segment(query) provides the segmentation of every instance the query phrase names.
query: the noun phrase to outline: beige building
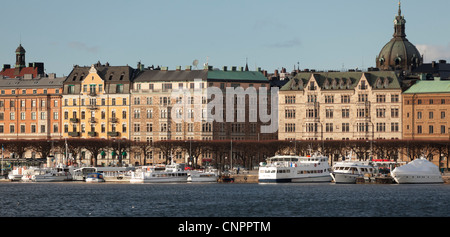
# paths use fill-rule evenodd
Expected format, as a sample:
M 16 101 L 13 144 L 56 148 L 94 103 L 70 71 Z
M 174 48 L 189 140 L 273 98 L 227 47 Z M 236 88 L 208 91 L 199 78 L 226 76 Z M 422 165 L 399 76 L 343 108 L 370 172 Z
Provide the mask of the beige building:
M 279 140 L 343 140 L 402 139 L 401 87 L 395 72 L 369 71 L 371 72 L 303 72 L 298 74 L 281 88 L 279 94 Z
M 261 87 L 269 88 L 269 82 L 259 71 L 246 71 L 242 68 L 233 67 L 229 69 L 225 67 L 221 70 L 213 70 L 211 66 L 203 70 L 193 70 L 189 66 L 184 69 L 169 70 L 165 66 L 159 70 L 142 70 L 135 78 L 133 82 L 130 113 L 131 118 L 130 141 L 145 141 L 149 143 L 164 140 L 179 140 L 189 142 L 195 142 L 195 140 L 243 140 L 276 139 L 276 133 L 260 134 L 260 128 L 262 124 L 259 120 L 253 121 L 249 119 L 250 114 L 257 115 L 258 99 L 246 97 L 235 97 L 231 100 L 234 116 L 229 122 L 226 117 L 227 88 L 240 88 L 244 90 L 251 88 L 258 92 Z M 208 103 L 217 97 L 207 97 L 213 88 L 216 92 L 220 92 L 224 97 L 220 104 L 222 108 L 218 107 L 214 109 L 215 113 L 223 112 L 223 116 L 210 117 Z M 154 150 L 147 158 L 148 162 L 159 163 L 165 160 L 162 153 Z M 189 155 L 181 151 L 175 151 L 173 156 L 177 162 L 185 162 Z M 203 159 L 213 159 L 212 154 L 206 152 L 201 155 Z M 244 114 L 244 121 L 235 120 L 238 113 Z M 240 108 L 236 105 L 244 105 Z M 224 120 L 216 119 L 219 117 Z

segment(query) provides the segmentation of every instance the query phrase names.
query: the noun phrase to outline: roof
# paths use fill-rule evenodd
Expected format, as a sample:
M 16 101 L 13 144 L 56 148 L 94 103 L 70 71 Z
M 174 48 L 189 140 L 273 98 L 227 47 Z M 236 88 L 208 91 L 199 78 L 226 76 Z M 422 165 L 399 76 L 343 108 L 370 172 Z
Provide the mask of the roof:
M 138 82 L 167 81 L 167 82 L 172 81 L 193 81 L 196 79 L 207 79 L 207 71 L 203 70 L 180 70 L 176 71 L 154 70 L 146 70 L 141 72 L 135 77 L 134 82 Z
M 63 84 L 63 83 L 66 78 L 64 77 L 54 78 L 44 77 L 42 78 L 26 79 L 6 78 L 0 79 L 0 87 L 3 88 L 18 88 L 22 89 L 29 88 L 62 88 Z
M 132 81 L 135 70 L 129 66 L 109 66 L 109 64 L 103 65 L 99 63 L 93 65 L 97 71 L 97 74 L 106 82 L 130 82 Z M 75 66 L 70 74 L 67 76 L 66 83 L 74 84 L 79 83 L 88 75 L 91 68 L 91 66 L 86 66 L 82 67 L 78 66 Z
M 208 73 L 208 80 L 217 80 L 247 82 L 252 82 L 269 83 L 269 81 L 261 72 L 257 71 L 237 71 L 231 70 L 233 71 L 213 70 L 209 70 Z
M 34 76 L 32 77 L 37 77 L 38 72 L 38 68 L 36 67 L 25 67 L 20 70 L 19 74 L 15 75 L 16 68 L 14 68 L 4 69 L 4 70 L 0 72 L 0 75 L 11 78 L 22 77 L 24 77 L 25 74 L 31 74 Z
M 281 88 L 282 91 L 293 90 L 303 90 L 311 78 L 314 78 L 318 85 L 323 90 L 333 90 L 354 89 L 364 75 L 366 78 L 370 86 L 374 89 L 401 89 L 400 82 L 395 72 L 391 71 L 376 71 L 372 72 L 304 72 L 298 74 Z
M 177 81 L 194 81 L 195 79 L 199 79 L 211 81 L 225 81 L 246 82 L 250 82 L 269 83 L 269 81 L 261 72 L 255 71 L 233 71 L 211 70 L 178 70 L 174 71 L 160 70 L 146 70 L 139 73 L 134 80 L 134 82 L 139 82 L 164 81 L 168 82 Z
M 414 85 L 404 92 L 404 94 L 410 94 L 431 93 L 450 93 L 450 80 L 420 80 L 422 81 L 417 81 Z

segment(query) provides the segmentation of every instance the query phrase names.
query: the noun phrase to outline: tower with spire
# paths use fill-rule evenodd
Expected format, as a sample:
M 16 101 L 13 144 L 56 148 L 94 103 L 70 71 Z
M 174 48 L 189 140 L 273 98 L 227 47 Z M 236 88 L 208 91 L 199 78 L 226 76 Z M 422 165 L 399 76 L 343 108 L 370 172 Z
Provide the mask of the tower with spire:
M 398 7 L 398 13 L 395 17 L 394 22 L 394 32 L 393 37 L 382 49 L 377 57 L 376 62 L 377 67 L 381 70 L 411 71 L 419 66 L 423 63 L 423 58 L 417 48 L 411 43 L 410 43 L 406 37 L 406 33 L 405 28 L 406 22 L 405 18 L 402 14 L 401 6 L 401 2 L 399 0 Z

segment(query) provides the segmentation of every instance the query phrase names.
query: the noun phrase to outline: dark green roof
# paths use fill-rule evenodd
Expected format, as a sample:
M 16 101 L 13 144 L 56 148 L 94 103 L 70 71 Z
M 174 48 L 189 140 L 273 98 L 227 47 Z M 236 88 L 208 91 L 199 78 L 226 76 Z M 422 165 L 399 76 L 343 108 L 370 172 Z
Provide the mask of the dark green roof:
M 424 80 L 422 81 L 418 81 L 412 86 L 407 90 L 403 93 L 408 94 L 431 93 L 450 93 L 450 80 Z

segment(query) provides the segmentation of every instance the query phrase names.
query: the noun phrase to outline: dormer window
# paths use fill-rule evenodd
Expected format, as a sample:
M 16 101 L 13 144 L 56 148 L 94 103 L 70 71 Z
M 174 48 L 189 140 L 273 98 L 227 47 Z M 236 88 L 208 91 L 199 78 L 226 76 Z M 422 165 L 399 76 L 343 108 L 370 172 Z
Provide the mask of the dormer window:
M 315 87 L 314 82 L 310 82 L 310 88 L 308 89 L 312 90 L 315 90 Z
M 360 89 L 363 90 L 367 89 L 366 84 L 367 83 L 363 80 L 362 80 L 360 85 Z

